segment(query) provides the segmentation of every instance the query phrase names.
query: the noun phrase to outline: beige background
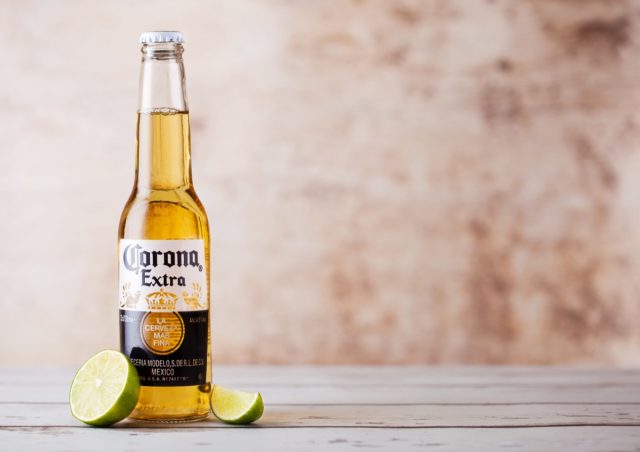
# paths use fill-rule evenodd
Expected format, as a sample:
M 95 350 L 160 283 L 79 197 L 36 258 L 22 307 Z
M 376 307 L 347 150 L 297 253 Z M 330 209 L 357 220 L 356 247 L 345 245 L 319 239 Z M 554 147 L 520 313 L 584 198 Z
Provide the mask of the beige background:
M 49 2 L 1 2 L 0 122 L 0 250 L 1 365 L 77 364 L 102 347 L 117 347 L 116 227 L 132 183 L 140 30 L 169 28 L 183 30 L 187 38 L 185 57 L 192 117 L 194 180 L 211 219 L 213 235 L 214 353 L 218 362 L 327 363 L 461 363 L 640 364 L 640 91 L 640 2 L 578 1 L 353 1 Z

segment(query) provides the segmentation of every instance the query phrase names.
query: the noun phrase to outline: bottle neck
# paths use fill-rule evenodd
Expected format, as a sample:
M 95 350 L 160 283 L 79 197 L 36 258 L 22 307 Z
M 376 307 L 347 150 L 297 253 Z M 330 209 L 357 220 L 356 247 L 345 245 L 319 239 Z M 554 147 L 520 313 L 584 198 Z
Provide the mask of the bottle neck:
M 170 190 L 191 187 L 190 142 L 189 120 L 185 86 L 184 68 L 182 60 L 182 45 L 173 43 L 169 44 L 149 44 L 142 47 L 142 60 L 137 130 L 136 187 L 142 190 Z

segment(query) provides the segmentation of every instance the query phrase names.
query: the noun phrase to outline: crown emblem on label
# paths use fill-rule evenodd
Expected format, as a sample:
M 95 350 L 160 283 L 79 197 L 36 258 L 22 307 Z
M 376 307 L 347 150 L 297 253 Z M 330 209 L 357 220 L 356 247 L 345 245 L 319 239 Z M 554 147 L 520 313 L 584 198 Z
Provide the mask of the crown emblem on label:
M 160 291 L 150 293 L 144 297 L 147 303 L 149 308 L 153 310 L 175 310 L 178 297 L 176 294 L 170 292 L 166 292 L 162 289 L 158 290 Z

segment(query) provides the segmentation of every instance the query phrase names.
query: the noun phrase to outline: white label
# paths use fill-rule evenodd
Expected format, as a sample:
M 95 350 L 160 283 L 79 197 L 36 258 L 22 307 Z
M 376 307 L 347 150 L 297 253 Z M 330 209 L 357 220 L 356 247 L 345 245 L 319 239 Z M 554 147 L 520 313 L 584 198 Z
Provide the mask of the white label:
M 119 261 L 120 309 L 143 311 L 191 311 L 208 309 L 206 260 L 203 240 L 135 240 L 121 239 L 119 245 Z

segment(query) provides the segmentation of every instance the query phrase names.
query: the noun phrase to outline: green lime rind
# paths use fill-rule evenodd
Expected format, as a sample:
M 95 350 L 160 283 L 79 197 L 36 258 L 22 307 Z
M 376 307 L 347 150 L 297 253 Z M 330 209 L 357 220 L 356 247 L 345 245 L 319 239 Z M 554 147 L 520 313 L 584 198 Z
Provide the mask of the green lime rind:
M 138 401 L 140 389 L 139 377 L 135 368 L 126 356 L 118 351 L 110 350 L 104 350 L 93 356 L 82 365 L 74 377 L 70 390 L 69 397 L 72 416 L 87 424 L 101 427 L 111 425 L 127 417 L 134 409 Z
M 220 420 L 225 423 L 238 425 L 251 423 L 261 418 L 264 412 L 264 405 L 262 397 L 260 393 L 250 393 L 214 385 L 211 394 L 210 404 L 213 414 Z

